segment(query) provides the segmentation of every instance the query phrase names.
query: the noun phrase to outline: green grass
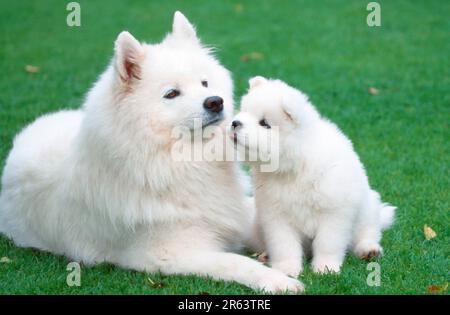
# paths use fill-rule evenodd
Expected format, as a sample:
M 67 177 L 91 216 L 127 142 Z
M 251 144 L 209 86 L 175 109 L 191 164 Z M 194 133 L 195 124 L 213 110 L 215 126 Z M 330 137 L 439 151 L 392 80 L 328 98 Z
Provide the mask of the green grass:
M 115 37 L 122 30 L 127 29 L 140 39 L 152 42 L 158 42 L 170 28 L 173 12 L 179 8 L 196 26 L 203 41 L 218 47 L 217 55 L 233 73 L 236 86 L 236 101 L 246 91 L 248 77 L 258 74 L 280 78 L 305 91 L 323 114 L 336 122 L 353 141 L 367 169 L 371 183 L 384 199 L 398 206 L 396 224 L 383 235 L 385 254 L 380 260 L 382 278 L 380 287 L 368 287 L 366 263 L 348 254 L 340 276 L 319 276 L 312 274 L 308 265 L 302 278 L 309 294 L 426 294 L 428 285 L 442 285 L 449 282 L 450 228 L 449 181 L 450 61 L 450 1 L 379 1 L 382 9 L 382 27 L 369 28 L 366 24 L 366 1 L 80 1 L 82 12 L 81 28 L 66 27 L 66 1 L 1 1 L 0 6 L 0 162 L 1 168 L 11 147 L 14 135 L 39 115 L 64 108 L 76 108 L 82 103 L 84 94 L 109 62 Z M 153 280 L 165 283 L 162 288 L 153 288 L 144 273 L 124 270 L 112 266 L 82 267 L 82 287 L 67 287 L 67 259 L 29 249 L 18 249 L 7 238 L 0 237 L 0 257 L 7 255 L 13 262 L 0 264 L 0 293 L 89 294 L 196 294 L 204 291 L 213 294 L 252 294 L 251 290 L 234 283 L 225 283 L 194 277 L 149 275 Z M 431 226 L 438 234 L 435 239 L 426 242 L 423 235 L 423 224 Z M 23 70 L 26 64 L 39 66 L 41 71 L 32 75 Z M 260 58 L 244 62 L 240 56 L 257 51 Z M 379 89 L 379 95 L 368 94 L 369 86 Z

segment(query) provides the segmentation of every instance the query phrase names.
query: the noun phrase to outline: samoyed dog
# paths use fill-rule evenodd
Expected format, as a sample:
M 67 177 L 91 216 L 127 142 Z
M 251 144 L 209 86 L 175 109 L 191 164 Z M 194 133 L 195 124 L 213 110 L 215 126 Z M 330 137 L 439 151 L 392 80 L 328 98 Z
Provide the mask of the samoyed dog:
M 242 98 L 241 111 L 234 119 L 230 127 L 231 135 L 240 151 L 244 153 L 263 150 L 256 157 L 278 154 L 279 168 L 273 172 L 263 172 L 260 168 L 260 160 L 251 163 L 252 167 L 258 220 L 262 227 L 267 250 L 272 267 L 292 276 L 298 276 L 302 271 L 303 246 L 313 251 L 312 267 L 315 272 L 339 272 L 347 250 L 350 246 L 360 258 L 369 258 L 381 254 L 382 248 L 379 243 L 381 238 L 381 231 L 389 226 L 393 220 L 395 207 L 382 203 L 379 194 L 371 189 L 363 166 L 354 150 L 351 142 L 336 125 L 321 117 L 305 95 L 281 81 L 256 77 L 251 79 L 249 93 Z M 268 139 L 278 139 L 278 152 L 263 152 L 268 146 L 261 146 Z
M 73 260 L 91 264 L 107 262 L 131 269 L 168 274 L 193 274 L 228 281 L 236 281 L 249 287 L 268 292 L 298 292 L 304 289 L 300 282 L 245 256 L 236 253 L 250 238 L 255 213 L 252 206 L 245 194 L 237 163 L 221 161 L 175 161 L 170 154 L 175 141 L 171 135 L 174 128 L 181 127 L 194 131 L 213 125 L 226 124 L 231 117 L 233 108 L 232 82 L 230 74 L 200 42 L 192 25 L 180 12 L 175 12 L 172 31 L 161 43 L 152 45 L 140 43 L 128 32 L 121 32 L 115 43 L 115 52 L 111 63 L 89 92 L 82 109 L 58 112 L 40 117 L 16 136 L 3 173 L 0 201 L 0 231 L 13 239 L 18 246 L 31 247 L 66 256 Z M 201 125 L 195 124 L 198 119 L 202 121 Z

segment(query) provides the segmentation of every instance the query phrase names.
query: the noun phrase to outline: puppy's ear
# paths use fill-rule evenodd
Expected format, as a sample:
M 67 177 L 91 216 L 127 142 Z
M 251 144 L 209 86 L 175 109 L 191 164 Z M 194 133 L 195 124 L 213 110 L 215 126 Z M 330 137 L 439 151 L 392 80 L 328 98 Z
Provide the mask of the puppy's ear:
M 130 83 L 134 80 L 139 80 L 141 77 L 141 64 L 143 60 L 144 56 L 144 50 L 142 46 L 129 32 L 123 31 L 119 35 L 115 42 L 115 67 L 116 71 L 119 76 L 121 81 L 126 84 Z
M 307 96 L 303 93 L 293 92 L 286 91 L 281 100 L 281 107 L 285 115 L 287 120 L 294 124 L 298 126 L 304 126 L 319 119 L 319 115 L 315 109 L 310 103 Z
M 267 82 L 267 79 L 261 76 L 256 76 L 250 79 L 249 80 L 249 85 L 250 89 L 251 89 L 262 84 Z
M 282 108 L 283 112 L 286 118 L 291 122 L 295 124 L 299 124 L 299 119 L 297 111 L 296 112 L 295 108 L 284 100 L 283 99 Z
M 189 39 L 197 40 L 197 36 L 196 33 L 195 28 L 188 20 L 180 11 L 176 11 L 174 15 L 173 21 L 172 32 L 173 35 L 184 38 Z
M 290 90 L 284 90 L 281 99 L 281 108 L 287 120 L 288 121 L 298 126 L 302 117 L 300 102 L 298 95 Z

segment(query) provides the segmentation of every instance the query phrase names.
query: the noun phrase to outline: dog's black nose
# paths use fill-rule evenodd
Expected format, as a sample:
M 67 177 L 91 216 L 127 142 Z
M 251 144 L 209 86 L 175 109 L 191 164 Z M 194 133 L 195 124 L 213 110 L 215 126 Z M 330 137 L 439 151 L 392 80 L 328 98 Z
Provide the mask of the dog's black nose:
M 242 122 L 241 122 L 238 120 L 234 120 L 231 125 L 232 125 L 233 129 L 237 129 L 237 128 L 242 126 L 243 125 Z
M 217 96 L 214 96 L 206 98 L 203 105 L 205 109 L 209 111 L 218 113 L 222 111 L 223 109 L 223 100 L 221 97 Z

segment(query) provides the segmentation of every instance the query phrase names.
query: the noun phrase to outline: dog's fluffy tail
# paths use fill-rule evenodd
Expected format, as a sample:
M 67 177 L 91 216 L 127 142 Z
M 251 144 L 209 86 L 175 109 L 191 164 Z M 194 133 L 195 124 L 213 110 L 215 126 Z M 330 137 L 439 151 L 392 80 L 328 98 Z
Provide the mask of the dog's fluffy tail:
M 372 190 L 372 196 L 374 204 L 376 204 L 380 212 L 380 219 L 382 231 L 387 229 L 393 224 L 395 216 L 395 211 L 397 208 L 387 203 L 383 203 L 378 192 Z

